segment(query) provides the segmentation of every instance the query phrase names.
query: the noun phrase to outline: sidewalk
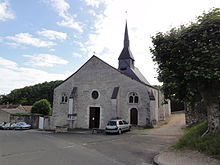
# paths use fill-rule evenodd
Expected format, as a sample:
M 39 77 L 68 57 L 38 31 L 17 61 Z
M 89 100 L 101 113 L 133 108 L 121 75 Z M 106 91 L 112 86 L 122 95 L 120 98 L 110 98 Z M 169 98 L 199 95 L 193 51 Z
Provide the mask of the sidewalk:
M 154 160 L 154 165 L 220 165 L 220 160 L 217 160 L 213 158 L 207 156 L 201 153 L 194 151 L 186 150 L 188 151 L 167 151 L 163 152 L 155 157 Z
M 220 165 L 220 160 L 217 160 L 213 158 L 208 157 L 208 156 L 198 152 L 189 150 L 183 151 L 178 151 L 164 150 L 166 151 L 161 151 L 161 153 L 154 158 L 154 165 Z M 148 134 L 157 135 L 163 135 L 172 136 L 176 137 L 176 140 L 183 135 L 183 130 L 181 129 L 185 127 L 185 116 L 182 114 L 173 114 L 170 121 L 169 121 L 167 125 L 164 125 L 158 128 L 155 128 L 147 132 Z

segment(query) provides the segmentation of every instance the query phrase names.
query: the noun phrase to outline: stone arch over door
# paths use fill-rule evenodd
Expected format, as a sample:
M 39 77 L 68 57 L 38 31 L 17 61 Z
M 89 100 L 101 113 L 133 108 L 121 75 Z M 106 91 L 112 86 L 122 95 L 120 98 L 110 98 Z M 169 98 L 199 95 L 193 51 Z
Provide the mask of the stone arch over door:
M 136 108 L 132 108 L 131 110 L 130 108 L 130 124 L 134 125 L 138 125 L 138 110 Z

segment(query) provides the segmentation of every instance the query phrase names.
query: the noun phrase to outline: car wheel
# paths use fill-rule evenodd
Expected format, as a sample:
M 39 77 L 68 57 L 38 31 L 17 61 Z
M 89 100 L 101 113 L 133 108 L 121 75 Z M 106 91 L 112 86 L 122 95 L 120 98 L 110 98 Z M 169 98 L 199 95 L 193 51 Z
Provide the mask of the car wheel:
M 119 136 L 122 132 L 122 130 L 120 128 L 118 131 Z

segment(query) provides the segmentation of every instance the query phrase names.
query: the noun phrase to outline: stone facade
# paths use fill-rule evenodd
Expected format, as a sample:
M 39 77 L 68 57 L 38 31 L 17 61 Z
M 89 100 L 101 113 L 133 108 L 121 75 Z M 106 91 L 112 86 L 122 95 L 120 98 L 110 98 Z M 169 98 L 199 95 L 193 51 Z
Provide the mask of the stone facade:
M 170 114 L 170 104 L 163 104 L 163 95 L 160 90 L 150 85 L 149 83 L 135 66 L 134 63 L 134 58 L 129 47 L 129 40 L 127 27 L 126 23 L 124 42 L 124 47 L 118 59 L 119 61 L 119 68 L 117 69 L 111 66 L 95 56 L 91 57 L 81 68 L 68 78 L 54 90 L 53 110 L 53 114 L 50 120 L 50 128 L 53 129 L 64 126 L 70 128 L 98 128 L 103 129 L 109 120 L 115 118 L 122 118 L 135 125 L 144 126 L 151 126 L 160 120 L 165 120 Z
M 138 113 L 138 121 L 137 125 L 144 126 L 151 124 L 151 121 L 156 120 L 154 121 L 165 120 L 166 114 L 170 114 L 170 108 L 166 105 L 162 105 L 161 93 L 158 89 L 137 81 L 121 73 L 116 69 L 110 66 L 95 56 L 94 56 L 76 72 L 61 84 L 54 90 L 53 113 L 53 129 L 58 126 L 68 125 L 69 128 L 89 128 L 90 107 L 100 107 L 100 123 L 99 128 L 104 128 L 108 120 L 112 119 L 117 117 L 122 118 L 130 122 L 130 112 L 132 108 L 137 109 Z M 62 102 L 62 96 L 70 96 L 72 91 L 75 87 L 75 97 L 74 95 L 72 107 L 69 108 L 70 100 L 69 98 L 66 102 Z M 129 97 L 128 97 L 131 92 L 137 93 L 139 99 L 138 103 L 129 103 Z M 119 87 L 119 89 L 116 100 L 111 98 L 115 87 Z M 91 95 L 94 90 L 98 91 L 98 95 L 99 95 L 97 99 L 93 99 Z M 70 108 L 72 108 L 72 114 L 75 114 L 71 120 L 68 120 L 68 114 Z M 151 92 L 155 93 L 154 99 L 150 99 L 149 94 Z

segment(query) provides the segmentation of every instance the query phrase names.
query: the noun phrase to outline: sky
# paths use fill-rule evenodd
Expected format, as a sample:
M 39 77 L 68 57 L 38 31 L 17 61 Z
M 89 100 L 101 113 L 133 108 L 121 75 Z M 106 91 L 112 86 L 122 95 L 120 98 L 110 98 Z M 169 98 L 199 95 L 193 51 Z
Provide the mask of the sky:
M 114 67 L 118 68 L 118 58 L 123 47 L 123 41 L 125 25 L 127 19 L 130 44 L 130 48 L 135 59 L 135 64 L 150 83 L 152 85 L 156 85 L 160 84 L 157 79 L 156 65 L 152 60 L 152 55 L 149 48 L 152 47 L 151 37 L 160 32 L 165 32 L 175 27 L 192 22 L 198 16 L 214 7 L 220 7 L 220 0 L 0 0 L 0 94 L 8 94 L 12 90 L 48 81 L 60 80 L 64 80 L 77 70 L 90 58 L 95 55 Z

